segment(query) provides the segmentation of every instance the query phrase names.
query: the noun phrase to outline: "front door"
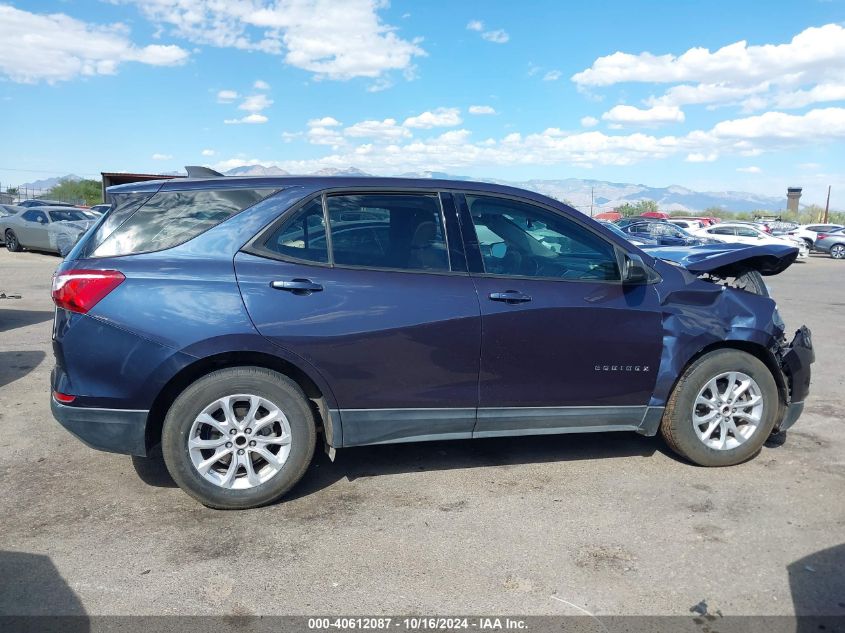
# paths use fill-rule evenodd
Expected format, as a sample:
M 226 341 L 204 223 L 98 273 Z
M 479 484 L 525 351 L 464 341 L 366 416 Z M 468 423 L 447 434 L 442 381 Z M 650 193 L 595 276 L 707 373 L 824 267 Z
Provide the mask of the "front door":
M 637 428 L 642 423 L 655 382 L 662 349 L 662 321 L 656 293 L 652 285 L 622 286 L 616 247 L 596 230 L 549 208 L 509 198 L 466 195 L 462 208 L 462 225 L 469 249 L 478 248 L 482 272 L 472 272 L 481 305 L 483 337 L 480 382 L 480 402 L 475 436 Z
M 481 332 L 479 304 L 462 249 L 457 226 L 454 210 L 446 214 L 437 193 L 398 192 L 326 195 L 306 202 L 235 259 L 238 280 L 249 315 L 262 335 L 305 360 L 320 373 L 333 391 L 342 425 L 344 446 L 418 439 L 471 437 L 477 403 Z

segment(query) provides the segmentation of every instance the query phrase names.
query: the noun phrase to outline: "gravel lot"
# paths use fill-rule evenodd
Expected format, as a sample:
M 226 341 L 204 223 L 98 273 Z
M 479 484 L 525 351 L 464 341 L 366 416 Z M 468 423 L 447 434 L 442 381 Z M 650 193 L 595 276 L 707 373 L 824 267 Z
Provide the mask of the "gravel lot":
M 54 422 L 49 410 L 51 304 L 48 287 L 57 256 L 0 251 L 0 292 L 23 295 L 20 299 L 0 299 L 0 560 L 0 614 L 563 614 L 670 614 L 691 617 L 690 608 L 702 601 L 725 614 L 845 614 L 845 444 L 841 411 L 845 349 L 845 264 L 817 255 L 768 280 L 790 330 L 805 322 L 813 330 L 817 356 L 811 396 L 804 415 L 782 445 L 770 445 L 750 463 L 726 469 L 695 468 L 671 456 L 660 440 L 628 434 L 577 435 L 414 444 L 342 450 L 333 464 L 321 452 L 291 498 L 275 506 L 243 513 L 206 510 L 174 486 L 160 462 L 97 452 L 84 446 Z

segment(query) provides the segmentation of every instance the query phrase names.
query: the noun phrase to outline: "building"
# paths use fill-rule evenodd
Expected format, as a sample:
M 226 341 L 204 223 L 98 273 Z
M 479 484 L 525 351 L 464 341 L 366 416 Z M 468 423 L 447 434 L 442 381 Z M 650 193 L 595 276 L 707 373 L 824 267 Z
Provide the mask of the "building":
M 104 202 L 109 202 L 106 191 L 109 186 L 155 180 L 162 180 L 178 178 L 184 178 L 185 176 L 170 174 L 143 174 L 119 172 L 101 172 L 103 197 Z
M 793 212 L 797 213 L 799 209 L 799 203 L 802 193 L 802 187 L 788 187 L 787 192 L 787 209 L 789 212 Z

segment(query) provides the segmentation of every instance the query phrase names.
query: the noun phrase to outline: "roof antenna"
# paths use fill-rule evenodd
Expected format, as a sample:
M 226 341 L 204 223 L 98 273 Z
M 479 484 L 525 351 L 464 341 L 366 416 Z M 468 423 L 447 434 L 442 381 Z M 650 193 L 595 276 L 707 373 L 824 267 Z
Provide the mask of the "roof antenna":
M 212 178 L 223 177 L 225 175 L 207 167 L 201 166 L 185 166 L 188 178 L 197 178 L 201 179 L 206 178 Z

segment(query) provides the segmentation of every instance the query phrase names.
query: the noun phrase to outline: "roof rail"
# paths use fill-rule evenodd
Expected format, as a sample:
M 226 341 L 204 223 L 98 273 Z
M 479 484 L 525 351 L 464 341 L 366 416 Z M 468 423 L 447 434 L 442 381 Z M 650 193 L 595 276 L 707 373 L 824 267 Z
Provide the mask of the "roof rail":
M 201 166 L 185 166 L 188 178 L 212 178 L 223 177 L 225 175 L 207 167 Z

